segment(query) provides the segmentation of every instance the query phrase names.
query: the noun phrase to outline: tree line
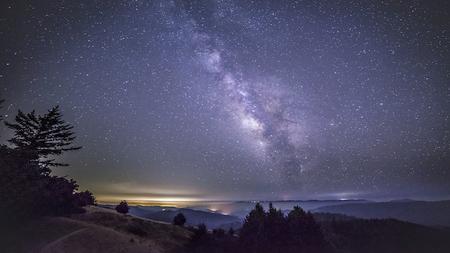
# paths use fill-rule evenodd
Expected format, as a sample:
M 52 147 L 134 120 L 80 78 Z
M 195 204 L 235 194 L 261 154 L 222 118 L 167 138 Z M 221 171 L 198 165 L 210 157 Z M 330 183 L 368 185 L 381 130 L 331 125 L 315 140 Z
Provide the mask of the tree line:
M 69 166 L 57 160 L 58 156 L 67 152 L 79 150 L 81 146 L 73 145 L 76 138 L 72 125 L 64 121 L 59 107 L 55 106 L 42 115 L 37 114 L 34 110 L 28 113 L 19 110 L 12 122 L 6 121 L 0 116 L 0 121 L 4 121 L 5 126 L 13 131 L 13 137 L 0 145 L 0 218 L 11 224 L 32 218 L 48 215 L 61 215 L 83 211 L 82 207 L 96 202 L 92 193 L 88 191 L 79 192 L 76 180 L 52 175 L 52 168 L 60 166 Z M 4 101 L 0 100 L 0 108 Z
M 266 212 L 259 202 L 252 211 L 245 218 L 242 228 L 236 232 L 231 228 L 227 233 L 222 229 L 214 229 L 212 233 L 208 233 L 205 225 L 201 224 L 195 228 L 190 229 L 195 233 L 189 246 L 190 252 L 200 253 L 207 252 L 227 253 L 225 252 L 268 253 L 312 253 L 331 252 L 330 246 L 325 239 L 321 227 L 315 220 L 312 214 L 296 206 L 286 215 L 279 209 L 274 208 L 271 202 L 269 208 Z
M 81 146 L 73 145 L 76 138 L 72 125 L 64 121 L 59 107 L 55 106 L 41 116 L 34 111 L 25 114 L 20 109 L 12 122 L 4 121 L 5 126 L 13 131 L 13 136 L 7 141 L 9 145 L 0 143 L 0 219 L 4 220 L 3 224 L 9 224 L 13 225 L 28 219 L 44 216 L 64 215 L 84 211 L 82 207 L 96 203 L 92 193 L 88 191 L 79 192 L 76 180 L 52 175 L 52 169 L 59 166 L 69 166 L 56 158 L 64 153 L 81 149 Z M 258 203 L 245 219 L 242 227 L 238 232 L 231 229 L 227 232 L 222 229 L 214 229 L 210 234 L 204 224 L 189 228 L 194 234 L 188 248 L 190 252 L 241 252 L 276 253 L 328 252 L 328 247 L 320 227 L 310 212 L 303 211 L 300 207 L 296 206 L 285 216 L 281 210 L 274 208 L 271 203 L 267 211 Z M 184 226 L 187 218 L 180 212 L 173 218 L 173 225 Z M 123 201 L 115 208 L 118 213 L 126 214 L 129 210 L 127 202 Z M 0 108 L 4 101 L 0 99 Z M 0 122 L 5 120 L 0 116 Z

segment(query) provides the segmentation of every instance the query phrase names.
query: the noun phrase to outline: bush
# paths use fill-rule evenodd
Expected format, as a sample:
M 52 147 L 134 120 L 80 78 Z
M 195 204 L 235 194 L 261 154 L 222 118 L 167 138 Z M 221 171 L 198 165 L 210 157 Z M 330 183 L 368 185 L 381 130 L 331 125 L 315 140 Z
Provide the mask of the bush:
M 14 149 L 1 145 L 0 150 L 0 199 L 1 197 L 0 208 L 8 223 L 12 223 L 26 219 L 47 215 L 63 215 L 82 211 L 75 194 L 78 187 L 75 181 L 67 178 L 48 175 L 42 172 L 42 166 L 30 159 L 29 152 L 18 149 Z
M 77 203 L 75 195 L 78 186 L 74 180 L 70 179 L 71 180 L 61 177 L 51 176 L 46 178 L 45 183 L 44 191 L 41 193 L 43 197 L 41 205 L 42 209 L 45 213 L 43 214 L 58 215 L 62 215 L 70 213 L 82 212 L 83 210 Z
M 182 213 L 178 213 L 174 218 L 173 220 L 173 224 L 179 226 L 184 226 L 185 222 L 186 224 L 186 219 L 184 215 Z
M 96 202 L 95 198 L 91 192 L 87 190 L 86 191 L 80 192 L 75 193 L 75 198 L 78 206 L 83 207 L 89 205 L 94 205 Z
M 129 209 L 127 202 L 124 200 L 120 202 L 115 208 L 116 211 L 120 213 L 124 214 L 128 213 Z
M 187 252 L 196 253 L 236 253 L 240 252 L 244 253 L 238 244 L 238 239 L 235 237 L 226 233 L 222 228 L 213 229 L 212 233 L 208 233 L 205 225 L 200 223 L 194 231 L 193 230 L 194 234 L 191 238 L 191 240 L 187 246 Z
M 207 229 L 206 225 L 202 223 L 203 224 L 199 224 L 197 227 L 196 233 L 194 234 L 202 236 L 207 234 Z
M 221 228 L 216 228 L 218 229 L 213 229 L 213 235 L 217 237 L 224 237 L 225 235 L 225 230 Z

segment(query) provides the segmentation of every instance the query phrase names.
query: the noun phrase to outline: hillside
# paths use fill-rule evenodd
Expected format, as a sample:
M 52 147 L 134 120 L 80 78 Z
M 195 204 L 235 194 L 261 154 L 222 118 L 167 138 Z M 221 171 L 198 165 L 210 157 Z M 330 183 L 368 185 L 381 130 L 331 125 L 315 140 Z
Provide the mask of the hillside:
M 335 253 L 357 253 L 361 252 L 372 253 L 377 253 L 381 252 L 388 253 L 425 253 L 429 252 L 438 253 L 443 253 L 450 252 L 450 231 L 439 229 L 391 219 L 374 219 L 370 220 L 360 219 L 349 219 L 344 221 L 321 222 L 321 226 L 327 240 L 332 246 Z
M 335 213 L 364 218 L 378 218 L 380 219 L 393 218 L 414 223 L 431 226 L 445 226 L 450 227 L 450 201 L 392 201 L 390 202 L 378 202 L 356 203 L 328 206 L 318 208 L 314 210 L 314 212 Z
M 259 230 L 253 234 L 250 240 L 245 243 L 240 243 L 240 238 L 233 236 L 222 235 L 214 233 L 197 240 L 194 244 L 194 248 L 188 252 L 202 253 L 223 252 L 236 253 L 263 252 L 305 252 L 350 253 L 381 253 L 427 253 L 431 252 L 436 253 L 446 253 L 450 252 L 450 231 L 444 229 L 429 227 L 412 223 L 400 221 L 392 219 L 373 219 L 369 220 L 356 218 L 338 214 L 316 213 L 314 216 L 321 228 L 325 241 L 324 245 L 317 241 L 312 245 L 322 245 L 325 247 L 318 251 L 301 248 L 289 248 L 289 243 L 282 241 L 289 237 L 289 230 L 284 229 L 279 238 L 275 232 L 268 236 L 264 236 L 264 226 L 259 227 Z M 257 250 L 249 251 L 244 248 L 249 243 L 255 247 L 265 243 L 264 248 L 258 248 Z
M 137 218 L 127 215 L 121 215 L 111 210 L 97 207 L 88 207 L 86 213 L 82 214 L 73 215 L 69 217 L 59 217 L 45 218 L 27 223 L 14 230 L 3 231 L 2 234 L 1 244 L 6 252 L 41 252 L 45 253 L 56 252 L 66 252 L 70 253 L 75 252 L 148 252 L 152 253 L 173 252 L 177 251 L 183 247 L 188 241 L 191 235 L 189 231 L 169 224 L 165 224 Z
M 117 253 L 122 252 L 141 253 L 212 252 L 243 252 L 237 237 L 210 233 L 209 239 L 196 241 L 193 248 L 191 239 L 193 235 L 191 231 L 164 222 L 134 217 L 130 215 L 121 215 L 110 209 L 93 206 L 86 208 L 87 212 L 66 217 L 43 218 L 23 225 L 13 230 L 2 230 L 0 242 L 3 252 L 36 252 L 49 253 L 62 252 L 66 253 L 97 252 Z M 366 220 L 337 214 L 318 213 L 314 214 L 321 227 L 331 253 L 386 252 L 399 253 L 426 252 L 443 253 L 450 252 L 450 231 L 391 219 L 378 219 Z
M 229 227 L 238 228 L 241 226 L 241 220 L 237 217 L 229 215 L 225 215 L 218 213 L 202 211 L 189 209 L 185 208 L 174 210 L 166 210 L 157 212 L 149 213 L 142 217 L 160 221 L 171 222 L 175 216 L 179 213 L 183 213 L 187 220 L 187 224 L 190 225 L 195 226 L 202 223 L 206 225 L 209 228 L 221 228 L 228 229 Z
M 204 224 L 210 229 L 220 228 L 227 229 L 231 227 L 237 229 L 242 226 L 242 221 L 240 218 L 233 215 L 226 215 L 216 212 L 200 210 L 196 210 L 188 208 L 165 207 L 155 206 L 129 206 L 129 214 L 137 217 L 149 219 L 162 222 L 171 223 L 173 219 L 178 213 L 182 213 L 186 218 L 186 225 L 191 226 L 196 226 L 199 224 Z M 108 205 L 101 206 L 113 210 L 115 206 Z

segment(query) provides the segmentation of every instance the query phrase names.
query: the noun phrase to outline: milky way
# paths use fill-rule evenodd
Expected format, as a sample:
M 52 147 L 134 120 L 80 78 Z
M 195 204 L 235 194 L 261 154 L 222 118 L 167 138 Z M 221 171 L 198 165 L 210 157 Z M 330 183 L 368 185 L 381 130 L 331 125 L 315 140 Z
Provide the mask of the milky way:
M 112 3 L 97 1 L 23 3 L 2 2 L 0 69 L 1 96 L 7 100 L 2 111 L 9 121 L 18 109 L 43 111 L 56 104 L 60 105 L 67 120 L 74 124 L 82 150 L 63 157 L 73 166 L 56 169 L 55 173 L 76 178 L 82 188 L 90 188 L 102 200 L 133 199 L 137 201 L 154 200 L 346 198 L 442 198 L 450 196 L 449 139 L 450 92 L 449 85 L 450 5 L 445 1 L 426 1 L 363 3 L 356 1 L 119 1 Z M 11 134 L 3 126 L 0 139 L 5 140 Z

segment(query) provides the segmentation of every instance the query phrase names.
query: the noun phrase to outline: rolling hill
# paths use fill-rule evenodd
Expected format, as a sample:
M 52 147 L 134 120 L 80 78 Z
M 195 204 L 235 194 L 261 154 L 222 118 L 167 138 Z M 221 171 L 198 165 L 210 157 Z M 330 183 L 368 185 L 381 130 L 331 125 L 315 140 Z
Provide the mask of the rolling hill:
M 130 209 L 130 213 L 136 216 L 153 220 L 166 222 L 170 223 L 173 219 L 178 213 L 182 213 L 186 218 L 186 224 L 191 226 L 195 226 L 202 223 L 206 225 L 210 229 L 220 228 L 227 229 L 231 227 L 235 228 L 235 229 L 240 227 L 242 222 L 240 218 L 235 216 L 230 215 L 226 215 L 219 213 L 208 211 L 197 210 L 186 208 L 169 208 L 147 207 L 132 206 Z
M 439 226 L 450 227 L 450 201 L 413 201 L 410 200 L 406 201 L 375 202 L 361 203 L 355 203 L 329 206 L 321 207 L 314 210 L 314 212 L 330 213 L 334 213 L 347 215 L 362 218 L 375 218 L 382 219 L 391 218 L 429 226 Z
M 192 234 L 188 230 L 172 225 L 136 218 L 132 216 L 119 214 L 114 211 L 98 207 L 88 207 L 86 213 L 82 214 L 72 215 L 68 217 L 52 217 L 44 218 L 25 223 L 20 226 L 1 231 L 2 236 L 0 240 L 2 247 L 2 252 L 41 252 L 45 253 L 64 252 L 70 253 L 75 252 L 106 252 L 110 253 L 121 252 L 148 252 L 152 253 L 167 252 L 178 252 L 189 240 Z

